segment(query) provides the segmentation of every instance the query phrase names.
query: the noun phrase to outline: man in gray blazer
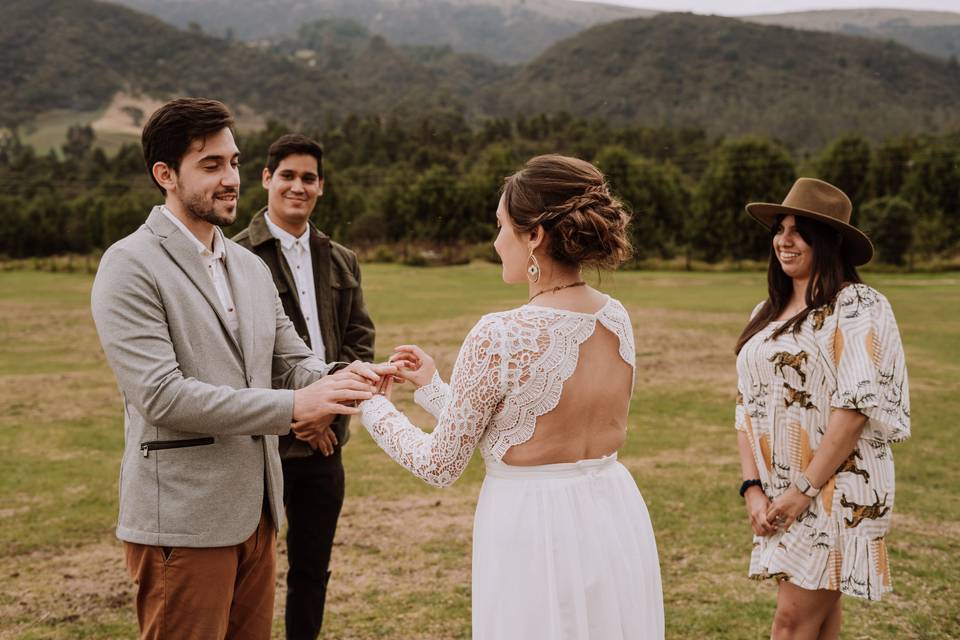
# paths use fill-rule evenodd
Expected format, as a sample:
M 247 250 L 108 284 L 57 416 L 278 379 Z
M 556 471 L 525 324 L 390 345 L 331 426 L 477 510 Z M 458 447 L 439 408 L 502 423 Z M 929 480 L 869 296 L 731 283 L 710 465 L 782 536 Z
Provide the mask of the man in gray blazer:
M 349 403 L 370 397 L 379 376 L 393 369 L 356 362 L 333 374 L 341 365 L 327 364 L 308 349 L 283 311 L 270 271 L 258 257 L 225 238 L 219 228 L 235 221 L 239 189 L 238 152 L 231 129 L 234 123 L 225 105 L 213 100 L 177 99 L 161 107 L 146 124 L 142 138 L 145 160 L 152 179 L 165 197 L 165 205 L 155 207 L 142 227 L 108 249 L 101 262 L 92 291 L 92 312 L 106 357 L 118 380 L 124 404 L 125 448 L 120 474 L 118 537 L 124 541 L 128 570 L 138 587 L 137 610 L 142 638 L 211 639 L 269 639 L 273 614 L 276 530 L 284 520 L 278 436 L 287 433 L 292 422 L 324 420 L 330 414 L 355 414 Z

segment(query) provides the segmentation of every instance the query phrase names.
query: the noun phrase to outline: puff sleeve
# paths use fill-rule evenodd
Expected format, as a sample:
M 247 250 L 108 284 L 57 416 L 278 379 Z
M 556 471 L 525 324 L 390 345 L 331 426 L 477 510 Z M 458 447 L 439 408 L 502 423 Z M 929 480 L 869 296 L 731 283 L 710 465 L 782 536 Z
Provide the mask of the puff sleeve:
M 911 429 L 908 376 L 900 333 L 890 304 L 883 295 L 866 285 L 856 284 L 847 287 L 839 294 L 833 313 L 833 330 L 827 333 L 827 352 L 830 368 L 835 377 L 835 386 L 831 395 L 831 407 L 860 411 L 869 419 L 864 432 L 864 437 L 890 442 L 902 441 L 910 437 Z

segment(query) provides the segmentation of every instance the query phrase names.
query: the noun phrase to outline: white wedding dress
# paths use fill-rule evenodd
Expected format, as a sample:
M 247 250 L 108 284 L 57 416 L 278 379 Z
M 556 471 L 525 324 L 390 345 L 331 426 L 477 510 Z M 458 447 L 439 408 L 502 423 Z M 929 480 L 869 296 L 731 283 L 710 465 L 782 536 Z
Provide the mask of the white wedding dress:
M 656 543 L 648 512 L 631 474 L 613 455 L 571 463 L 519 466 L 501 462 L 508 450 L 531 439 L 537 427 L 537 419 L 557 407 L 567 381 L 577 368 L 580 346 L 594 334 L 599 323 L 619 339 L 619 356 L 635 369 L 635 353 L 631 322 L 623 305 L 610 297 L 595 315 L 529 305 L 483 317 L 463 343 L 448 386 L 436 374 L 431 383 L 416 391 L 415 400 L 439 421 L 431 434 L 418 429 L 382 395 L 361 403 L 362 422 L 380 447 L 399 463 L 433 486 L 449 486 L 460 476 L 478 445 L 487 469 L 475 516 L 473 545 L 472 610 L 474 640 L 579 640 L 660 639 L 664 637 L 663 603 Z

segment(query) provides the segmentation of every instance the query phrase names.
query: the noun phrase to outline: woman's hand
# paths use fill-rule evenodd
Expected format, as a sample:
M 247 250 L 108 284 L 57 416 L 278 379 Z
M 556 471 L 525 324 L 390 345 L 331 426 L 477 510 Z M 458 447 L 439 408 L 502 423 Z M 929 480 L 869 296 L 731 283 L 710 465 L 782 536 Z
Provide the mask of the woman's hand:
M 412 382 L 418 389 L 430 383 L 437 369 L 433 358 L 417 345 L 401 345 L 394 349 L 395 353 L 388 362 L 398 365 L 397 377 Z
M 786 491 L 774 500 L 767 510 L 766 517 L 768 522 L 786 531 L 809 507 L 812 499 L 802 493 L 794 486 L 790 486 Z
M 776 529 L 767 519 L 767 513 L 770 506 L 770 502 L 767 496 L 759 486 L 751 486 L 747 490 L 744 496 L 747 510 L 751 526 L 755 535 L 762 536 L 768 536 L 774 533 Z

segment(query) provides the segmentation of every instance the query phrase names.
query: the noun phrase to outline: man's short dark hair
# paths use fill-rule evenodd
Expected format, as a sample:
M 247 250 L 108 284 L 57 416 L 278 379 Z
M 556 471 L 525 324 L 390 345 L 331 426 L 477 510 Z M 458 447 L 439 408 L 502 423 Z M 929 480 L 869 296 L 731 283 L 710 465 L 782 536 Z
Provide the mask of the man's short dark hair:
M 271 176 L 284 158 L 293 155 L 311 155 L 317 160 L 318 177 L 323 179 L 323 151 L 321 146 L 318 142 L 299 134 L 285 134 L 276 140 L 270 147 L 268 151 L 266 167 Z
M 226 106 L 220 101 L 200 98 L 178 98 L 167 103 L 154 112 L 142 131 L 142 144 L 144 157 L 149 175 L 164 196 L 166 192 L 153 176 L 153 166 L 158 162 L 162 162 L 175 171 L 179 171 L 182 159 L 186 155 L 194 141 L 201 140 L 226 128 L 233 129 L 235 124 L 232 116 Z

